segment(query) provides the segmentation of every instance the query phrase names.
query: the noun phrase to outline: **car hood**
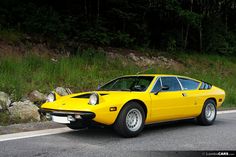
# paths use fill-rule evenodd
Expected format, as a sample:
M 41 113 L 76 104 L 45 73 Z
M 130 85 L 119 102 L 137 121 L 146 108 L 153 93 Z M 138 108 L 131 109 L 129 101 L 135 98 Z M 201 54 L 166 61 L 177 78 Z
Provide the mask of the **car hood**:
M 134 95 L 134 98 L 137 93 L 143 93 L 141 92 L 121 91 L 96 91 L 92 92 L 88 92 L 73 94 L 65 96 L 60 97 L 59 95 L 56 100 L 57 101 L 52 102 L 48 102 L 42 105 L 41 108 L 55 109 L 62 110 L 79 110 L 83 109 L 84 111 L 88 111 L 90 110 L 92 105 L 90 105 L 88 104 L 89 100 L 91 94 L 96 92 L 99 96 L 99 104 L 98 106 L 106 104 L 123 103 L 129 99 L 130 95 Z M 96 104 L 94 107 L 97 106 Z
M 112 96 L 116 97 L 118 95 L 125 95 L 133 93 L 130 91 L 92 91 L 90 92 L 86 92 L 73 94 L 65 96 L 60 97 L 55 101 L 63 101 L 71 99 L 81 100 L 85 100 L 88 101 L 90 97 L 91 94 L 96 93 L 98 94 L 100 99 L 106 99 Z

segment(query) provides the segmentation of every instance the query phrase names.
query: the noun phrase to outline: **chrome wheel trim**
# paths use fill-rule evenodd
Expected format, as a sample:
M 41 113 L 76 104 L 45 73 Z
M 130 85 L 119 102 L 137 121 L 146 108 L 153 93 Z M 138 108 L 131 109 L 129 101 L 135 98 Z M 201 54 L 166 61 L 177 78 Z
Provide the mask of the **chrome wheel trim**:
M 142 122 L 142 117 L 143 119 L 141 112 L 137 109 L 132 109 L 127 113 L 126 118 L 126 125 L 129 130 L 134 132 L 138 130 L 141 126 Z
M 205 112 L 205 116 L 208 121 L 212 121 L 214 118 L 216 114 L 216 108 L 215 110 L 214 104 L 210 103 L 209 102 L 206 106 Z

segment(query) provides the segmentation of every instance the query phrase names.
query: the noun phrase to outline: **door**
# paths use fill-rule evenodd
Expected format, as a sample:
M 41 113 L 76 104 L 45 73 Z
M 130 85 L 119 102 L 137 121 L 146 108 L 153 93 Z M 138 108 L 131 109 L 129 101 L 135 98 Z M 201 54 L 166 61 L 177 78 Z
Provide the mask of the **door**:
M 150 95 L 152 102 L 152 107 L 151 116 L 153 121 L 162 121 L 178 119 L 185 118 L 186 116 L 186 109 L 188 105 L 192 105 L 194 104 L 190 104 L 187 93 L 183 93 L 182 87 L 178 79 L 175 77 L 168 76 L 168 77 L 159 77 L 150 94 Z M 160 87 L 170 87 L 166 90 L 162 90 L 157 94 L 154 93 L 162 88 Z
M 201 110 L 201 108 L 202 104 L 197 104 L 198 100 L 197 100 L 201 92 L 202 91 L 198 90 L 199 86 L 200 86 L 200 82 L 196 80 L 193 80 L 188 78 L 182 77 L 178 77 L 178 79 L 180 83 L 182 86 L 183 91 L 182 91 L 185 97 L 185 109 L 184 116 L 189 117 L 194 117 L 198 115 L 199 114 L 199 110 Z

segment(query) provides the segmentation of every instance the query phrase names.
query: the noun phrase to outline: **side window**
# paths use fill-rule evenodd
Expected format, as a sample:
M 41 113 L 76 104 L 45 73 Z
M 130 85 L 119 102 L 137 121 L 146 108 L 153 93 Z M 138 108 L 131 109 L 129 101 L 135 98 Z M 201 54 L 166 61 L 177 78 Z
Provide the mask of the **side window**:
M 162 86 L 167 86 L 170 88 L 166 91 L 176 91 L 181 90 L 180 84 L 179 83 L 177 79 L 175 78 L 177 77 L 163 77 L 161 78 L 162 84 Z
M 178 78 L 184 89 L 185 90 L 192 90 L 197 89 L 198 85 L 199 87 L 199 82 L 192 80 L 184 78 Z
M 161 88 L 161 86 L 160 77 L 156 82 L 151 92 L 155 92 Z

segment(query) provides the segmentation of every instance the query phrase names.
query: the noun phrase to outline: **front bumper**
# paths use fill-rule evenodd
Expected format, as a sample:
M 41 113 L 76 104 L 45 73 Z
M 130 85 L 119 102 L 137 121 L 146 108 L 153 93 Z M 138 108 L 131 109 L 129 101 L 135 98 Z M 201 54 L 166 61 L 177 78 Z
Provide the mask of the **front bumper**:
M 94 118 L 96 117 L 95 113 L 91 112 L 77 111 L 70 111 L 60 110 L 44 109 L 39 109 L 39 112 L 46 116 L 47 119 L 58 123 L 67 124 L 71 124 L 69 123 L 83 120 L 81 121 L 90 121 Z

